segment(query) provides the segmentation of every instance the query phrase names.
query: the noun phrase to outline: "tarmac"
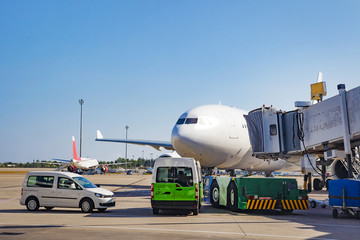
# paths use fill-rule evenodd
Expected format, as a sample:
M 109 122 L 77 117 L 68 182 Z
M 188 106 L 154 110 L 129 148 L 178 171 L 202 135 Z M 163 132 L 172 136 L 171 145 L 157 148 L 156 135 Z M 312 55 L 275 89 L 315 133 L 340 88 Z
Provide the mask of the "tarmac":
M 62 208 L 55 208 L 49 211 L 41 208 L 36 212 L 28 212 L 26 207 L 19 204 L 22 183 L 26 170 L 22 169 L 18 172 L 9 170 L 0 169 L 0 239 L 37 239 L 119 239 L 205 239 L 325 239 L 359 239 L 360 233 L 360 221 L 352 216 L 342 215 L 335 219 L 331 215 L 332 207 L 328 206 L 324 208 L 318 207 L 307 210 L 295 210 L 292 214 L 284 215 L 278 210 L 268 211 L 247 211 L 235 212 L 225 209 L 217 209 L 208 204 L 202 206 L 199 215 L 195 216 L 186 212 L 176 211 L 161 211 L 158 216 L 153 215 L 150 203 L 150 189 L 151 175 L 137 175 L 111 174 L 84 176 L 94 183 L 99 184 L 103 187 L 114 192 L 116 197 L 116 207 L 110 208 L 105 212 L 95 211 L 89 214 L 82 213 L 80 209 Z M 310 193 L 309 198 L 324 200 L 327 196 L 326 190 Z M 302 182 L 298 178 L 300 187 Z

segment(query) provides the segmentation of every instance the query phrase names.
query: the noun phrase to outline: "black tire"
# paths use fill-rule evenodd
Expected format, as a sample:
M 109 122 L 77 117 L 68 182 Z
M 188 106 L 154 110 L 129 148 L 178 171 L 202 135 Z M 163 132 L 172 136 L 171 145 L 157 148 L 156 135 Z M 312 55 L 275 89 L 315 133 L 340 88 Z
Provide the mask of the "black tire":
M 337 218 L 338 216 L 338 210 L 334 208 L 332 212 L 332 214 L 333 218 Z
M 227 205 L 229 209 L 233 211 L 237 211 L 238 209 L 238 190 L 236 185 L 235 182 L 232 181 L 229 185 L 227 191 Z
M 210 203 L 211 203 L 213 207 L 218 208 L 219 208 L 220 205 L 219 204 L 220 195 L 219 186 L 216 180 L 213 180 L 213 181 L 210 187 Z
M 157 208 L 153 208 L 153 213 L 154 215 L 158 215 L 159 213 L 159 209 Z
M 311 201 L 310 204 L 310 205 L 312 208 L 316 208 L 317 204 L 315 201 Z
M 39 208 L 39 202 L 37 198 L 33 196 L 31 197 L 29 197 L 26 201 L 26 206 L 29 211 L 37 211 Z
M 321 208 L 326 208 L 326 206 L 327 205 L 323 204 L 322 203 Z
M 107 210 L 107 208 L 99 208 L 97 209 L 99 212 L 103 212 Z
M 45 207 L 46 210 L 49 211 L 53 209 L 55 207 Z
M 326 183 L 326 189 L 328 192 L 329 188 L 329 181 L 332 179 L 327 179 L 325 185 Z
M 196 209 L 192 210 L 193 214 L 194 215 L 198 215 L 199 213 L 199 205 Z
M 88 198 L 86 198 L 82 200 L 80 204 L 80 209 L 81 207 L 82 212 L 86 213 L 90 213 L 92 212 L 94 208 L 94 204 L 92 200 Z
M 316 191 L 322 190 L 322 184 L 320 179 L 316 178 L 313 180 L 313 189 Z
M 287 215 L 287 214 L 291 214 L 293 211 L 293 209 L 288 209 L 290 210 L 284 209 L 282 208 L 281 210 L 282 214 Z

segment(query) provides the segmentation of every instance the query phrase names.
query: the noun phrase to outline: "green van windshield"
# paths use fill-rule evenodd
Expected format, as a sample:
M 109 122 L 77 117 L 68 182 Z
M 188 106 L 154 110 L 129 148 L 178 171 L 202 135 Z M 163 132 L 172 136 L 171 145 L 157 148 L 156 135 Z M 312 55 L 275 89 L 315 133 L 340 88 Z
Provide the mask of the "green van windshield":
M 193 178 L 192 169 L 189 167 L 161 167 L 157 168 L 156 178 L 156 182 L 159 183 L 177 183 L 184 187 L 189 187 L 193 186 Z

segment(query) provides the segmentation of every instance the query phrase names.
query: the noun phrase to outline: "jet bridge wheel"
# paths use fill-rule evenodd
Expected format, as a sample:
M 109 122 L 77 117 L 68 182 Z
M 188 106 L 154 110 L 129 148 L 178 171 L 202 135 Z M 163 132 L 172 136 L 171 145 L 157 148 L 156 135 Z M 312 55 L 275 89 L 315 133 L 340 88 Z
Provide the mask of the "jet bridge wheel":
M 213 207 L 217 208 L 219 207 L 219 203 L 220 195 L 219 186 L 216 180 L 213 180 L 213 181 L 210 187 L 210 203 L 211 203 Z
M 337 218 L 338 216 L 338 211 L 335 207 L 332 212 L 332 214 L 333 218 Z

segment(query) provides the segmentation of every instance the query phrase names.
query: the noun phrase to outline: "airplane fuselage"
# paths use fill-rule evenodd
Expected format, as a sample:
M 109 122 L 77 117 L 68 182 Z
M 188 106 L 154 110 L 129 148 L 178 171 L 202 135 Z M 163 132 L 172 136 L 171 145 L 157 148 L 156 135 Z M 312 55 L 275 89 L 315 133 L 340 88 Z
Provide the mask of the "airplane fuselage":
M 99 162 L 95 159 L 87 158 L 81 158 L 81 161 L 73 159 L 72 162 L 73 166 L 79 169 L 86 170 L 90 170 L 88 169 L 94 168 L 98 166 L 99 166 Z
M 203 167 L 214 167 L 230 169 L 245 169 L 261 171 L 274 171 L 285 167 L 289 167 L 289 163 L 283 160 L 271 161 L 266 161 L 252 157 L 252 152 L 245 118 L 242 116 L 248 112 L 236 108 L 222 105 L 204 105 L 188 111 L 181 115 L 172 131 L 171 140 L 173 146 L 178 154 L 183 157 L 191 157 L 199 161 Z

